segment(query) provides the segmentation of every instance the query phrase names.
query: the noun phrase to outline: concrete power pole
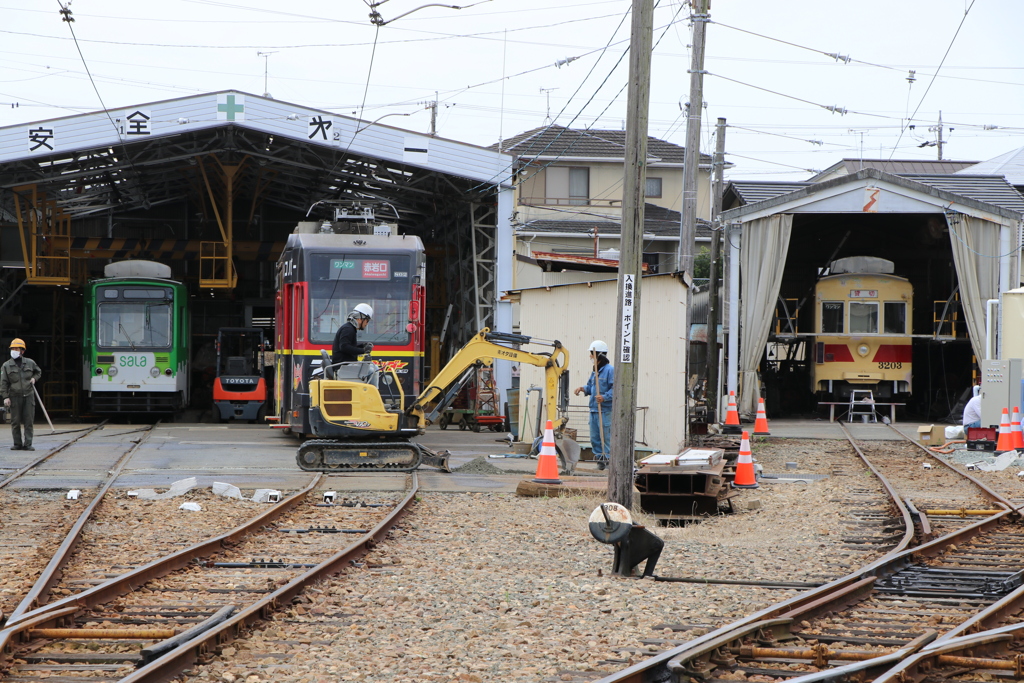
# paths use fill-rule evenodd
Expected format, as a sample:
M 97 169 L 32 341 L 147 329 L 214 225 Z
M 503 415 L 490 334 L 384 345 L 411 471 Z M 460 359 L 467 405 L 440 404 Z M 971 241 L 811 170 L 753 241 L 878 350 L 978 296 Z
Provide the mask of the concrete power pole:
M 691 67 L 690 72 L 690 88 L 684 157 L 684 169 L 680 241 L 677 261 L 679 270 L 693 274 L 698 179 L 700 160 L 700 130 L 703 105 L 702 99 L 706 26 L 708 18 L 710 0 L 690 0 L 696 12 L 690 16 L 694 24 Z
M 718 297 L 719 292 L 717 263 L 720 255 L 721 230 L 717 220 L 722 209 L 724 186 L 724 163 L 726 124 L 726 118 L 718 118 L 716 130 L 716 150 L 713 163 L 714 173 L 714 184 L 712 215 L 712 227 L 709 281 L 710 279 L 707 327 L 707 380 L 706 397 L 709 410 L 708 422 L 718 422 L 718 411 L 719 357 L 717 328 L 719 316 Z
M 644 219 L 644 196 L 647 162 L 647 141 L 651 59 L 653 36 L 653 0 L 632 0 L 632 14 L 625 149 L 624 184 L 618 280 L 616 349 L 613 358 L 615 365 L 615 397 L 613 401 L 608 499 L 632 510 L 635 431 L 635 414 L 638 347 L 641 339 L 639 327 Z

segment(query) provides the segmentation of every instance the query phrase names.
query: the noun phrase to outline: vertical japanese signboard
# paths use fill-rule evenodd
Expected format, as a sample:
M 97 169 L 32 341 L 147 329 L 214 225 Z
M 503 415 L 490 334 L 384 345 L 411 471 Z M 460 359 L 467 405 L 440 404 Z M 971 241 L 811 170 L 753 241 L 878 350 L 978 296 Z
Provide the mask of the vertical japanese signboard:
M 635 274 L 625 274 L 624 278 L 621 325 L 621 346 L 619 350 L 619 363 L 632 363 L 633 338 L 634 310 L 634 290 Z

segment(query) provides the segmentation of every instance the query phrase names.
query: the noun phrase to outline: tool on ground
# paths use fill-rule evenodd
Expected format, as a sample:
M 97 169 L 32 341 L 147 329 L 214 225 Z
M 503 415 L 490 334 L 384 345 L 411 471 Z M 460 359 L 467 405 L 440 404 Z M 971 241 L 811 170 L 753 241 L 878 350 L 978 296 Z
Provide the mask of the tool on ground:
M 723 434 L 738 434 L 741 432 L 737 406 L 735 400 L 735 392 L 730 390 L 727 408 L 726 420 L 723 427 Z
M 628 509 L 618 503 L 603 503 L 591 513 L 589 520 L 589 528 L 595 539 L 602 543 L 615 545 L 612 572 L 629 578 L 640 563 L 646 561 L 643 573 L 643 577 L 653 577 L 654 570 L 664 546 L 664 541 L 641 525 L 634 524 Z
M 1012 437 L 1010 431 L 1010 422 L 1007 408 L 1003 408 L 1000 422 L 998 439 L 996 447 L 996 451 L 1003 452 L 1013 450 Z
M 767 420 L 763 396 L 759 398 L 758 408 L 757 410 L 753 434 L 756 436 L 769 436 L 770 432 Z
M 736 468 L 736 474 L 732 485 L 737 488 L 758 488 L 759 485 L 756 480 L 755 471 L 753 463 L 749 440 L 749 433 L 743 430 Z
M 533 481 L 537 483 L 552 484 L 561 484 L 558 473 L 557 457 L 554 440 L 552 420 L 548 420 L 545 427 L 544 438 L 538 458 L 538 464 L 535 477 Z
M 309 381 L 308 414 L 313 438 L 298 448 L 297 463 L 302 470 L 341 473 L 360 471 L 411 472 L 423 464 L 449 471 L 447 451 L 433 451 L 411 440 L 436 421 L 466 383 L 476 375 L 477 368 L 492 365 L 495 359 L 544 368 L 546 382 L 545 395 L 547 418 L 555 427 L 552 441 L 566 472 L 571 472 L 578 460 L 579 444 L 564 436 L 569 354 L 559 341 L 538 340 L 524 335 L 492 332 L 485 327 L 458 352 L 417 397 L 407 400 L 395 369 L 387 364 L 379 365 L 367 357 L 352 363 L 332 363 L 326 352 L 322 352 L 322 372 Z M 525 351 L 521 347 L 530 344 L 548 346 L 549 350 L 542 352 Z
M 51 429 L 51 434 L 55 433 L 55 429 L 46 409 L 43 403 L 39 393 L 35 386 L 33 382 L 33 390 L 46 419 Z

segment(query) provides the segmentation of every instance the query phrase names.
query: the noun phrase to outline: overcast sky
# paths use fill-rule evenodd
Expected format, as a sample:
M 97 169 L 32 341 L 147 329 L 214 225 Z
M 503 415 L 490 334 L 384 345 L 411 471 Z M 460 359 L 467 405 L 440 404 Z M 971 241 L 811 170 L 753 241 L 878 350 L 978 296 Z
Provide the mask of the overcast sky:
M 431 117 L 422 104 L 439 92 L 438 134 L 483 146 L 544 124 L 549 103 L 553 122 L 572 127 L 623 128 L 630 0 L 491 0 L 460 10 L 430 6 L 375 29 L 364 0 L 292 2 L 252 0 L 244 5 L 212 0 L 163 0 L 156 2 L 73 0 L 70 6 L 81 56 L 55 0 L 0 0 L 0 127 L 103 108 L 116 108 L 217 90 L 236 89 L 348 115 L 356 114 L 397 126 L 426 133 Z M 1019 0 L 904 0 L 844 2 L 825 0 L 713 0 L 707 44 L 703 151 L 714 150 L 710 131 L 717 117 L 728 118 L 729 177 L 797 181 L 846 157 L 936 159 L 937 148 L 919 146 L 933 139 L 939 111 L 946 126 L 944 158 L 981 161 L 1024 146 L 1024 3 Z M 683 145 L 686 131 L 680 105 L 688 99 L 689 6 L 677 0 L 661 0 L 656 6 L 650 134 Z M 389 0 L 377 9 L 386 21 L 430 0 Z M 835 53 L 854 60 L 847 63 L 821 53 Z M 827 105 L 848 110 L 845 116 L 826 110 Z M 556 61 L 579 57 L 558 68 Z

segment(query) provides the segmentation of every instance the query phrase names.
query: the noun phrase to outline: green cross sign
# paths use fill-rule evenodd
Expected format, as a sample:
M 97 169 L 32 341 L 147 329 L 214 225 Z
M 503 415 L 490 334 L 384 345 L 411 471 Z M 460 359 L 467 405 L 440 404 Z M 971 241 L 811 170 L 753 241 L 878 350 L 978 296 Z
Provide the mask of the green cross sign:
M 227 115 L 227 120 L 231 121 L 235 120 L 235 114 L 244 112 L 244 105 L 235 103 L 235 95 L 226 95 L 227 104 L 218 104 L 218 112 L 225 112 Z

